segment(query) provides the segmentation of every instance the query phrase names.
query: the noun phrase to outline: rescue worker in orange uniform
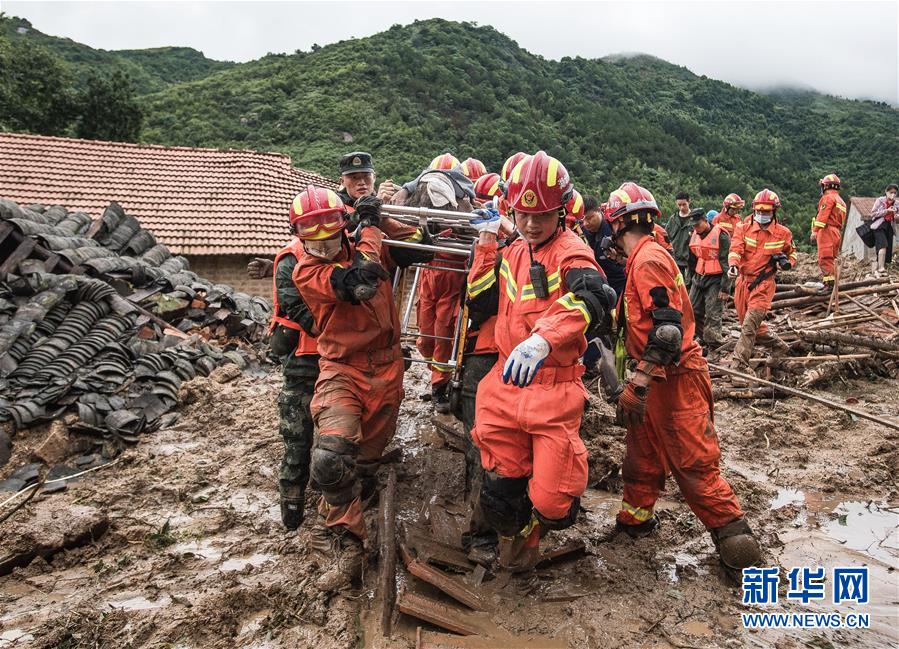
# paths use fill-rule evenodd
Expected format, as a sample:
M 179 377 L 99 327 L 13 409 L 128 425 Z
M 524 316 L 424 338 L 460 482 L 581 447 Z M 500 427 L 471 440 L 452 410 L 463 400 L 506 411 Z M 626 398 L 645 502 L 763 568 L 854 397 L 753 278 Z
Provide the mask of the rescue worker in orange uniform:
M 456 157 L 449 153 L 444 153 L 434 158 L 430 163 L 428 168 L 431 170 L 444 170 L 446 171 L 460 167 L 460 162 Z M 467 178 L 469 176 L 465 174 Z
M 480 160 L 470 157 L 461 163 L 461 171 L 474 183 L 481 177 L 488 173 L 484 164 Z
M 494 335 L 500 359 L 478 386 L 473 438 L 480 450 L 484 474 L 479 505 L 486 521 L 500 536 L 499 552 L 500 566 L 515 571 L 530 571 L 537 561 L 541 530 L 563 529 L 574 524 L 587 480 L 587 452 L 578 432 L 587 396 L 581 378 L 585 368 L 578 362 L 586 348 L 586 335 L 604 327 L 609 328 L 613 291 L 607 286 L 591 251 L 574 233 L 564 228 L 565 206 L 572 189 L 568 173 L 561 163 L 542 151 L 521 160 L 509 174 L 507 193 L 520 237 L 500 251 L 495 240 L 501 218 L 495 210 L 481 210 L 471 223 L 480 233 L 468 279 L 469 306 L 484 313 L 498 312 Z
M 627 279 L 619 310 L 619 325 L 624 327 L 624 340 L 628 356 L 636 362 L 636 370 L 617 399 L 618 417 L 627 427 L 626 453 L 622 468 L 624 491 L 621 509 L 617 515 L 616 528 L 634 538 L 648 535 L 659 523 L 652 510 L 670 471 L 689 506 L 708 529 L 726 569 L 732 572 L 757 564 L 761 553 L 732 489 L 719 472 L 720 451 L 714 425 L 712 391 L 707 363 L 695 338 L 693 315 L 683 278 L 673 258 L 652 238 L 653 224 L 661 215 L 652 193 L 629 181 L 609 196 L 610 221 L 615 246 L 627 257 L 626 268 Z
M 731 193 L 726 196 L 722 204 L 722 210 L 712 219 L 712 224 L 719 226 L 726 231 L 730 238 L 732 239 L 735 233 L 735 228 L 742 223 L 743 217 L 740 213 L 745 204 L 742 198 L 736 193 Z
M 729 281 L 724 271 L 727 267 L 730 239 L 726 230 L 720 225 L 711 225 L 701 212 L 693 215 L 694 229 L 690 241 L 690 254 L 688 260 L 688 281 L 690 285 L 689 296 L 695 319 L 696 336 L 709 345 L 720 345 L 723 341 L 721 334 L 721 319 L 723 307 L 729 292 Z
M 756 341 L 773 346 L 775 353 L 782 353 L 790 348 L 779 337 L 769 331 L 764 321 L 776 290 L 775 274 L 779 270 L 789 270 L 796 262 L 797 255 L 793 244 L 791 230 L 776 221 L 777 211 L 782 205 L 776 193 L 766 188 L 756 195 L 752 204 L 753 214 L 751 223 L 744 223 L 737 231 L 732 241 L 728 257 L 729 266 L 728 276 L 736 279 L 734 295 L 735 306 L 741 326 L 741 335 L 734 352 L 733 368 L 751 374 L 749 363 Z
M 303 242 L 304 253 L 292 277 L 311 312 L 320 335 L 316 338 L 321 370 L 310 408 L 319 434 L 312 453 L 311 478 L 321 491 L 320 512 L 325 520 L 310 533 L 309 545 L 331 557 L 330 567 L 317 581 L 318 588 L 330 592 L 348 584 L 362 569 L 362 543 L 366 535 L 362 501 L 374 493 L 376 479 L 360 480 L 358 466 L 378 459 L 394 434 L 403 390 L 403 360 L 400 348 L 400 328 L 389 275 L 396 260 L 381 241 L 389 234 L 390 238 L 408 238 L 413 228 L 380 216 L 381 201 L 375 196 L 362 196 L 354 205 L 358 225 L 354 242 L 346 236 L 347 210 L 337 195 L 330 190 L 310 186 L 295 200 L 297 235 Z
M 841 182 L 837 174 L 828 174 L 819 181 L 821 193 L 817 208 L 817 213 L 813 221 L 811 235 L 812 240 L 816 243 L 818 252 L 818 264 L 822 274 L 822 280 L 827 288 L 833 287 L 835 279 L 835 260 L 840 251 L 842 233 L 847 213 L 846 204 L 839 194 Z
M 666 229 L 662 226 L 658 224 L 654 224 L 652 235 L 655 241 L 673 256 L 674 256 L 674 249 L 669 239 Z

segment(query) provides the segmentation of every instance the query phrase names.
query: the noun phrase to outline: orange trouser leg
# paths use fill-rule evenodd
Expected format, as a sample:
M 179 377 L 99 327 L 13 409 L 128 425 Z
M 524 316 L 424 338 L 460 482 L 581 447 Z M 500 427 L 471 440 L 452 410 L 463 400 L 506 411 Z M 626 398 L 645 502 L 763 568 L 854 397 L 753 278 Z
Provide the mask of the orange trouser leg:
M 459 300 L 459 292 L 441 295 L 436 303 L 434 323 L 434 332 L 439 338 L 435 340 L 433 356 L 434 361 L 440 363 L 447 363 L 452 353 L 453 344 Z M 431 386 L 436 387 L 448 383 L 452 375 L 452 370 L 448 367 L 437 365 L 432 365 Z
M 320 359 L 321 370 L 311 405 L 312 415 L 320 436 L 339 435 L 359 445 L 358 460 L 373 460 L 379 458 L 395 433 L 397 417 L 403 396 L 403 363 L 401 359 L 384 365 L 371 366 L 364 369 L 346 364 Z M 343 526 L 360 538 L 366 537 L 360 497 L 356 496 L 349 504 L 329 505 L 322 499 L 320 509 L 328 527 Z
M 833 227 L 826 227 L 818 231 L 816 236 L 818 252 L 818 264 L 822 274 L 822 279 L 826 282 L 830 282 L 834 281 L 835 266 L 835 259 L 839 251 L 841 238 L 840 231 Z
M 436 303 L 431 297 L 425 287 L 423 286 L 419 294 L 416 312 L 416 318 L 419 331 L 422 335 L 417 338 L 416 343 L 417 349 L 424 359 L 430 360 L 433 359 L 435 351 L 435 340 L 433 337 L 435 333 L 435 327 Z
M 480 450 L 483 468 L 505 478 L 529 477 L 528 491 L 533 508 L 547 519 L 557 520 L 567 517 L 575 497 L 583 495 L 587 482 L 587 451 L 578 434 L 586 393 L 580 379 L 555 383 L 534 383 L 524 389 L 502 383 L 500 363 L 480 381 L 476 401 L 476 415 L 472 438 Z
M 617 519 L 624 524 L 638 524 L 651 517 L 654 504 L 663 485 L 666 470 L 671 472 L 689 506 L 707 528 L 717 528 L 744 516 L 731 487 L 720 473 L 720 450 L 713 420 L 711 385 L 707 371 L 687 371 L 654 383 L 647 398 L 647 413 L 643 424 L 628 430 L 626 456 L 622 469 L 624 488 L 622 508 Z
M 756 309 L 767 312 L 770 308 L 776 288 L 776 283 L 773 276 L 767 278 L 749 292 L 748 287 L 753 280 L 748 281 L 741 275 L 736 279 L 734 294 L 735 307 L 741 326 L 747 311 L 751 309 Z M 768 328 L 764 321 L 757 330 L 757 335 L 761 336 L 767 333 Z

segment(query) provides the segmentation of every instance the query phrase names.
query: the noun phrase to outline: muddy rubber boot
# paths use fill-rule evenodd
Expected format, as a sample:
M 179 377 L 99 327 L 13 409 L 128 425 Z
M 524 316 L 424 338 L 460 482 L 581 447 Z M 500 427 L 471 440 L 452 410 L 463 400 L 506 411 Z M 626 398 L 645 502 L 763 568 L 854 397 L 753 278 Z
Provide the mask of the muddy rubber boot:
M 305 502 L 304 491 L 302 487 L 295 485 L 280 485 L 280 507 L 282 523 L 287 530 L 296 530 L 304 520 L 304 508 Z
M 347 587 L 361 577 L 364 555 L 362 541 L 350 532 L 343 531 L 341 532 L 329 532 L 331 549 L 326 555 L 330 560 L 324 573 L 316 580 L 315 584 L 319 591 L 333 593 Z
M 616 519 L 613 535 L 617 535 L 617 533 L 622 532 L 626 534 L 633 539 L 640 539 L 648 536 L 660 525 L 657 516 L 653 515 L 653 517 L 642 523 L 635 525 L 624 524 Z
M 719 554 L 719 560 L 729 578 L 737 583 L 741 582 L 743 568 L 758 566 L 762 558 L 761 549 L 751 529 L 745 519 L 740 518 L 722 527 L 710 529 L 710 534 Z
M 447 384 L 442 384 L 444 385 L 437 386 L 432 389 L 432 400 L 434 404 L 436 412 L 443 414 L 449 414 L 450 410 L 450 404 L 447 392 Z
M 703 340 L 709 347 L 713 349 L 718 347 L 724 343 L 724 339 L 717 330 L 706 328 L 703 334 Z
M 498 561 L 502 568 L 513 573 L 531 572 L 540 559 L 539 547 L 540 535 L 540 525 L 533 521 L 520 533 L 512 537 L 499 536 Z

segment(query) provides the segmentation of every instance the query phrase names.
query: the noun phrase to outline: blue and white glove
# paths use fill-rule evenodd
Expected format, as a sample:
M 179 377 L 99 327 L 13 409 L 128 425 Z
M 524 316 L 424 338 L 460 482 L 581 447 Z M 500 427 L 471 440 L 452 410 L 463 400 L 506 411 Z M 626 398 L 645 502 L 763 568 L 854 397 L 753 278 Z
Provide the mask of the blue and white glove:
M 469 221 L 472 227 L 476 229 L 478 233 L 487 232 L 494 234 L 498 233 L 501 223 L 500 213 L 496 210 L 491 208 L 477 209 Z
M 502 377 L 504 383 L 508 384 L 511 380 L 512 384 L 521 387 L 525 387 L 531 383 L 536 373 L 550 352 L 550 345 L 544 338 L 537 334 L 532 334 L 529 338 L 516 346 L 505 363 Z

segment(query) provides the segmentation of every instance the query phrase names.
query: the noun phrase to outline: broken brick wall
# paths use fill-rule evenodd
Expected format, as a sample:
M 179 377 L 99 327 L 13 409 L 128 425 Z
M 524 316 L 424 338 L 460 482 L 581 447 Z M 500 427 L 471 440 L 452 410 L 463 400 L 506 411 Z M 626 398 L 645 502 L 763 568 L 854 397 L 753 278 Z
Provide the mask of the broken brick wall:
M 217 284 L 226 284 L 232 287 L 237 291 L 270 299 L 272 291 L 272 279 L 254 280 L 247 277 L 246 266 L 255 257 L 250 255 L 184 255 L 190 263 L 190 268 L 199 275 Z M 273 259 L 274 254 L 266 256 Z

